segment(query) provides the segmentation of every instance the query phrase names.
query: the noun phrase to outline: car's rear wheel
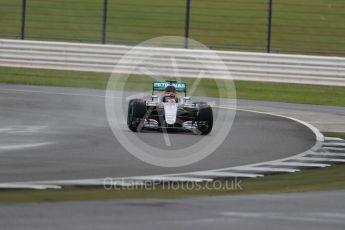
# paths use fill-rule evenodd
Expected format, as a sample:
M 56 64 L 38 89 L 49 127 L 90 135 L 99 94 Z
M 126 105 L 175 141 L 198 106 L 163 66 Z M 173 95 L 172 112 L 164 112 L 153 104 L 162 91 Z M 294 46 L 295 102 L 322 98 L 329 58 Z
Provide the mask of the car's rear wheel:
M 145 116 L 146 112 L 146 102 L 140 99 L 133 99 L 129 101 L 128 109 L 127 124 L 128 127 L 131 131 L 136 132 L 138 131 L 138 127 L 140 123 Z
M 199 130 L 201 135 L 206 135 L 210 133 L 212 129 L 213 125 L 213 112 L 211 106 L 205 103 L 201 103 L 200 105 L 199 103 L 199 111 L 197 120 L 198 130 Z

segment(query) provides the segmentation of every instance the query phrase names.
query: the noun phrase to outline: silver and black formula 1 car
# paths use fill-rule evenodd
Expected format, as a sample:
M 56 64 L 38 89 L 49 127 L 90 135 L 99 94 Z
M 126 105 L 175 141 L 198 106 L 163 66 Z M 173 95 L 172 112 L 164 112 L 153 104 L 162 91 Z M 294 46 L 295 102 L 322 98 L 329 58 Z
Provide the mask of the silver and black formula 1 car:
M 129 101 L 128 109 L 127 124 L 130 130 L 134 132 L 139 132 L 145 129 L 151 129 L 164 130 L 177 129 L 191 131 L 197 134 L 206 135 L 211 132 L 213 124 L 213 114 L 211 106 L 204 102 L 191 102 L 191 98 L 187 96 L 187 83 L 180 83 L 176 81 L 167 81 L 165 82 L 152 82 L 152 91 L 151 100 L 135 99 Z

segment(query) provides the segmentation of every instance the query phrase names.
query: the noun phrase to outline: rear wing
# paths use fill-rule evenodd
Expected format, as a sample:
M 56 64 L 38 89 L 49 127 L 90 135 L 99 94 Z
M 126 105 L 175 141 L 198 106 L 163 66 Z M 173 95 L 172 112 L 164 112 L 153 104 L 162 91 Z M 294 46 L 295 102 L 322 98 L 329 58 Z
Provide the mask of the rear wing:
M 184 92 L 186 95 L 187 89 L 187 85 L 186 83 L 170 82 L 153 82 L 152 85 L 152 91 L 165 91 L 165 88 L 169 85 L 171 85 L 175 87 L 177 92 Z

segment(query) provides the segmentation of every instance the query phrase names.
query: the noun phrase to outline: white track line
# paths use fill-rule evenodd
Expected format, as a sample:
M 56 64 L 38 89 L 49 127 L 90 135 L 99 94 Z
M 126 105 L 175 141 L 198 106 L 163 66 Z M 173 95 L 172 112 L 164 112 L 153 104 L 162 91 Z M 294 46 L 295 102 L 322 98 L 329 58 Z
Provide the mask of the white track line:
M 224 177 L 228 178 L 235 177 L 246 177 L 250 178 L 261 177 L 264 175 L 260 174 L 244 173 L 228 172 L 222 172 L 216 171 L 218 172 L 212 171 L 203 171 L 199 172 L 187 173 L 189 175 L 203 176 L 212 178 L 213 177 Z
M 61 189 L 61 186 L 53 185 L 37 185 L 30 183 L 0 183 L 0 189 L 35 189 L 39 190 L 50 189 Z
M 290 166 L 294 167 L 298 166 L 303 167 L 326 167 L 331 165 L 327 164 L 313 163 L 296 162 L 273 162 L 268 165 L 281 166 Z
M 326 142 L 324 145 L 324 147 L 344 147 L 345 149 L 345 142 Z
M 151 181 L 170 182 L 200 182 L 209 181 L 213 181 L 213 179 L 209 178 L 187 177 L 189 176 L 174 177 L 160 176 L 142 176 L 138 177 L 129 177 L 130 181 L 131 179 L 136 180 Z
M 243 166 L 238 166 L 240 167 L 236 167 L 232 168 L 235 170 L 252 171 L 272 172 L 291 172 L 289 173 L 300 171 L 299 169 L 283 168 L 279 168 L 261 167 Z
M 345 153 L 329 152 L 316 152 L 314 153 L 310 153 L 311 155 L 318 156 L 336 156 L 334 157 L 338 156 L 341 157 L 345 157 Z
M 296 160 L 307 161 L 311 161 L 326 162 L 345 162 L 345 159 L 333 158 L 326 158 L 310 157 L 302 157 L 300 158 L 296 158 Z
M 328 142 L 337 141 L 344 142 L 344 140 L 340 138 L 332 137 L 325 137 L 325 141 Z
M 323 149 L 331 151 L 343 151 L 345 154 L 345 148 L 331 147 L 323 147 Z
M 44 142 L 42 143 L 25 144 L 3 145 L 0 145 L 0 151 L 19 150 L 17 149 L 34 148 L 41 147 L 43 146 L 52 144 L 52 142 Z

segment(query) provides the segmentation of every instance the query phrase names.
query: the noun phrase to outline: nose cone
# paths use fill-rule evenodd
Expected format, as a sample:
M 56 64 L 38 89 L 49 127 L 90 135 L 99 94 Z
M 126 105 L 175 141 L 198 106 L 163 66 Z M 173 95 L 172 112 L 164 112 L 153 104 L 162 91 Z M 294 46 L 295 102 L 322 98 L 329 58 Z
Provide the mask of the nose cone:
M 164 104 L 164 108 L 165 118 L 166 123 L 170 125 L 175 124 L 176 120 L 177 110 L 177 103 L 172 102 L 175 100 L 172 100 Z

